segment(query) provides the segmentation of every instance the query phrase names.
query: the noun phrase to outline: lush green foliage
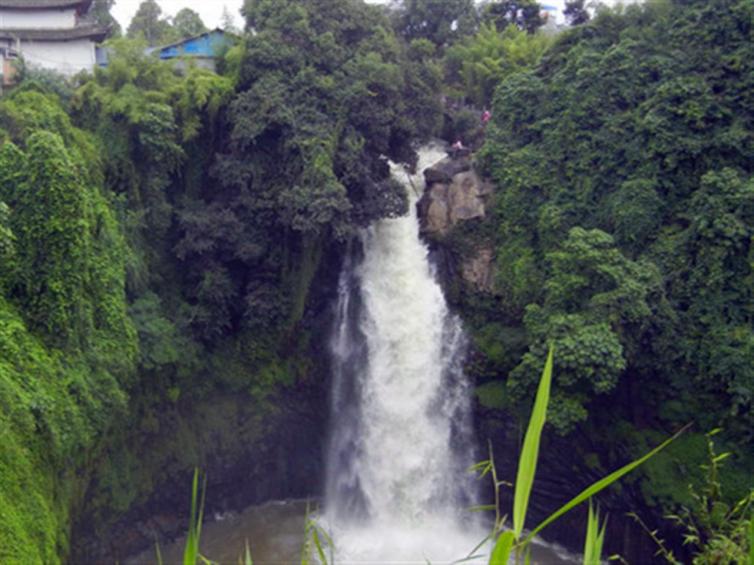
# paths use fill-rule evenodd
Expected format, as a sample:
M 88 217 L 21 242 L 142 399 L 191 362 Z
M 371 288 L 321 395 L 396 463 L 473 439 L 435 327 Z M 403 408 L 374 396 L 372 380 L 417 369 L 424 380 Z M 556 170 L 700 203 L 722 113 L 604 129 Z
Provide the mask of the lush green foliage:
M 552 39 L 544 34 L 529 34 L 513 26 L 508 26 L 500 33 L 493 24 L 482 24 L 477 34 L 450 48 L 447 53 L 446 62 L 453 80 L 458 80 L 463 84 L 465 93 L 478 107 L 486 107 L 490 105 L 495 87 L 504 79 L 513 74 L 533 68 L 551 43 Z
M 162 10 L 156 0 L 144 0 L 139 6 L 129 25 L 127 32 L 128 37 L 136 39 L 144 39 L 151 47 L 165 42 L 170 33 L 170 22 L 166 19 L 162 17 Z
M 176 32 L 180 37 L 185 38 L 192 37 L 203 33 L 208 30 L 198 13 L 189 8 L 184 8 L 177 12 L 173 19 L 172 24 Z
M 529 33 L 533 33 L 545 23 L 541 15 L 541 5 L 535 0 L 492 0 L 484 6 L 483 14 L 482 15 L 483 19 L 490 22 L 500 31 L 509 26 L 514 26 Z
M 560 352 L 552 423 L 563 432 L 587 418 L 587 410 L 602 395 L 631 390 L 631 405 L 675 407 L 662 413 L 665 424 L 694 419 L 707 428 L 720 424 L 740 442 L 751 440 L 752 340 L 752 175 L 752 84 L 751 3 L 726 1 L 715 7 L 703 2 L 661 3 L 627 9 L 624 15 L 604 10 L 595 21 L 561 36 L 535 72 L 515 74 L 499 87 L 483 161 L 500 188 L 497 202 L 499 283 L 506 325 L 525 324 L 530 346 L 518 368 L 510 367 L 508 386 L 513 398 L 523 398 L 532 391 L 531 368 L 543 362 L 545 340 L 554 338 Z
M 0 104 L 0 124 L 7 136 L 0 150 L 0 245 L 3 257 L 0 289 L 0 413 L 3 449 L 0 453 L 0 560 L 6 563 L 56 562 L 67 550 L 68 510 L 75 497 L 71 487 L 74 476 L 61 471 L 85 464 L 87 451 L 100 441 L 113 417 L 126 411 L 125 389 L 132 382 L 137 349 L 135 328 L 126 314 L 124 240 L 103 187 L 98 161 L 91 138 L 73 126 L 54 96 L 22 88 Z
M 61 96 L 27 82 L 0 104 L 0 301 L 1 331 L 0 400 L 3 439 L 0 506 L 0 559 L 4 562 L 53 562 L 66 556 L 70 509 L 85 500 L 94 532 L 105 534 L 112 520 L 147 497 L 156 484 L 197 464 L 204 453 L 258 441 L 273 422 L 275 394 L 313 372 L 309 293 L 329 251 L 358 226 L 405 210 L 405 197 L 389 179 L 386 156 L 411 161 L 413 139 L 429 136 L 440 127 L 440 67 L 428 42 L 400 43 L 381 9 L 348 0 L 314 0 L 307 2 L 249 2 L 245 10 L 256 30 L 219 65 L 224 75 L 193 68 L 183 75 L 144 53 L 145 41 L 112 40 L 110 64 L 76 85 L 47 81 Z M 167 23 L 154 3 L 144 2 L 128 33 L 154 43 L 167 40 Z M 226 405 L 221 419 L 199 408 L 202 397 L 231 395 L 254 407 L 251 415 Z M 174 23 L 198 24 L 191 13 Z M 224 437 L 225 446 L 216 446 L 210 438 Z M 181 416 L 192 405 L 191 422 Z
M 596 19 L 560 35 L 535 68 L 512 73 L 496 87 L 492 120 L 479 162 L 497 186 L 492 218 L 450 234 L 445 243 L 463 257 L 462 241 L 496 247 L 496 294 L 484 296 L 466 289 L 453 292 L 473 328 L 478 352 L 471 370 L 480 378 L 477 393 L 487 416 L 502 410 L 527 415 L 520 407 L 534 393 L 536 368 L 544 363 L 549 341 L 554 342 L 559 353 L 548 422 L 562 435 L 573 431 L 597 448 L 596 467 L 607 468 L 621 459 L 642 454 L 668 430 L 693 421 L 697 429 L 648 462 L 630 488 L 659 514 L 692 504 L 686 485 L 704 481 L 697 468 L 706 454 L 701 431 L 723 427 L 721 442 L 732 455 L 721 475 L 727 505 L 745 496 L 750 490 L 752 411 L 752 319 L 754 195 L 754 117 L 751 112 L 754 74 L 750 2 L 709 2 L 658 2 L 619 10 L 600 9 Z
M 699 467 L 704 475 L 700 488 L 689 484 L 690 497 L 690 505 L 682 507 L 681 513 L 668 516 L 683 532 L 683 545 L 690 548 L 694 565 L 706 565 L 712 563 L 742 563 L 751 562 L 751 557 L 754 553 L 754 517 L 751 512 L 754 507 L 754 489 L 750 486 L 747 494 L 742 498 L 731 503 L 723 495 L 721 472 L 724 466 L 724 462 L 731 454 L 730 452 L 718 454 L 712 438 L 720 432 L 719 428 L 706 435 L 707 461 Z M 633 516 L 658 546 L 657 555 L 663 558 L 672 565 L 679 565 L 683 563 L 658 535 L 656 531 L 651 531 L 635 513 Z
M 547 420 L 562 434 L 580 427 L 590 438 L 610 426 L 606 467 L 648 451 L 658 431 L 694 419 L 701 429 L 724 426 L 723 442 L 733 454 L 720 479 L 740 499 L 749 484 L 743 447 L 752 439 L 754 236 L 754 52 L 751 41 L 752 6 L 746 0 L 675 0 L 600 14 L 553 41 L 535 33 L 541 22 L 535 1 L 494 1 L 479 17 L 470 1 L 408 0 L 392 10 L 351 0 L 246 0 L 247 25 L 252 31 L 219 62 L 220 75 L 193 68 L 183 75 L 144 53 L 144 47 L 198 32 L 204 25 L 186 10 L 171 23 L 152 0 L 145 1 L 128 31 L 143 41 L 115 40 L 108 69 L 66 85 L 53 75 L 26 73 L 27 82 L 0 102 L 0 438 L 0 562 L 54 562 L 67 556 L 71 509 L 85 497 L 97 529 L 145 498 L 155 485 L 198 464 L 216 435 L 231 443 L 254 442 L 272 425 L 277 391 L 300 384 L 314 373 L 318 284 L 337 263 L 339 245 L 364 224 L 405 211 L 405 195 L 389 178 L 387 159 L 413 161 L 413 143 L 442 131 L 443 69 L 447 93 L 483 107 L 494 99 L 493 117 L 481 161 L 497 188 L 492 214 L 473 235 L 496 246 L 497 296 L 473 298 L 464 306 L 475 331 L 480 401 L 489 410 L 513 409 L 532 396 L 551 341 L 559 350 Z M 685 481 L 700 478 L 675 464 L 705 456 L 703 435 L 686 437 L 648 463 L 642 491 L 651 505 L 688 502 Z M 445 132 L 480 131 L 478 112 L 465 108 L 450 116 Z M 254 407 L 251 417 L 229 401 L 212 414 L 199 402 L 214 393 Z M 110 0 L 95 2 L 96 21 L 108 24 Z M 583 23 L 582 3 L 569 1 L 575 23 Z M 714 502 L 707 513 L 694 509 L 704 520 L 716 520 Z M 182 417 L 188 410 L 200 425 Z
M 89 16 L 97 23 L 110 28 L 111 37 L 119 37 L 122 33 L 122 29 L 119 23 L 114 18 L 111 13 L 111 10 L 116 0 L 94 0 Z
M 396 31 L 409 42 L 418 39 L 428 40 L 440 49 L 471 33 L 475 29 L 478 17 L 473 0 L 402 0 L 397 6 L 392 15 Z

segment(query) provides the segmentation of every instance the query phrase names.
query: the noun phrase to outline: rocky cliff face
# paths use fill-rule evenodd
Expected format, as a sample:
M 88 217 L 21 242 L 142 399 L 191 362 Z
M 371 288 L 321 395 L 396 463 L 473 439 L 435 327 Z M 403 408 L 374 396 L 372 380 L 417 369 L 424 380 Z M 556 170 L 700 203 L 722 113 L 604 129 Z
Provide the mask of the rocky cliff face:
M 465 222 L 484 219 L 489 201 L 493 193 L 492 184 L 481 177 L 475 169 L 470 154 L 453 157 L 449 156 L 425 171 L 426 187 L 424 194 L 417 204 L 422 234 L 427 239 L 442 242 L 456 226 Z M 494 294 L 494 248 L 489 244 L 477 242 L 456 253 L 451 259 L 452 267 L 473 290 Z
M 422 232 L 432 236 L 445 236 L 458 222 L 485 217 L 485 204 L 492 191 L 492 185 L 482 179 L 473 168 L 469 155 L 457 158 L 447 157 L 424 172 L 427 186 L 424 195 L 418 203 Z

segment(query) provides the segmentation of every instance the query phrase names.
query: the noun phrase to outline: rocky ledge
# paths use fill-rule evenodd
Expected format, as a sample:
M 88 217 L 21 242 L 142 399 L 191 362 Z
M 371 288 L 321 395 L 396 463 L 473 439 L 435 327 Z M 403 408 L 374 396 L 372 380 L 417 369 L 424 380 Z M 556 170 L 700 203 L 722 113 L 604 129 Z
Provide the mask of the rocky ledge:
M 455 158 L 449 156 L 424 171 L 426 183 L 426 189 L 418 204 L 422 232 L 433 237 L 444 236 L 459 222 L 472 219 L 485 217 L 485 205 L 492 192 L 492 185 L 481 178 L 474 168 L 469 153 Z
M 426 186 L 424 193 L 417 205 L 422 235 L 442 247 L 443 241 L 450 232 L 460 223 L 473 220 L 483 220 L 486 216 L 486 210 L 494 188 L 491 183 L 483 179 L 473 166 L 472 155 L 466 151 L 454 156 L 449 156 L 424 171 Z M 477 291 L 494 294 L 494 249 L 490 243 L 478 243 L 466 246 L 465 252 L 451 259 L 455 265 L 452 270 L 459 273 L 465 282 Z

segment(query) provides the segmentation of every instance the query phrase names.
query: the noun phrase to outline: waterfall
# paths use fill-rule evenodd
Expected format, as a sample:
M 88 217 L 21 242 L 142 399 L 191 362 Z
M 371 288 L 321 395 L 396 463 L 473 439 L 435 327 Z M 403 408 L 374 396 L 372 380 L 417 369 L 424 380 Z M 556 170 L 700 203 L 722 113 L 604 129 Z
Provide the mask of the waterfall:
M 470 423 L 470 392 L 461 368 L 466 341 L 458 318 L 450 313 L 430 263 L 426 246 L 421 242 L 415 202 L 424 184 L 422 171 L 445 156 L 439 148 L 429 146 L 420 151 L 416 176 L 411 176 L 401 167 L 393 166 L 393 177 L 405 186 L 410 200 L 409 213 L 401 218 L 381 220 L 362 232 L 359 253 L 350 253 L 341 273 L 335 326 L 331 344 L 333 356 L 332 419 L 323 522 L 335 541 L 336 561 L 446 562 L 464 558 L 486 534 L 475 526 L 467 509 L 475 499 L 472 479 L 465 470 L 473 461 L 473 436 Z

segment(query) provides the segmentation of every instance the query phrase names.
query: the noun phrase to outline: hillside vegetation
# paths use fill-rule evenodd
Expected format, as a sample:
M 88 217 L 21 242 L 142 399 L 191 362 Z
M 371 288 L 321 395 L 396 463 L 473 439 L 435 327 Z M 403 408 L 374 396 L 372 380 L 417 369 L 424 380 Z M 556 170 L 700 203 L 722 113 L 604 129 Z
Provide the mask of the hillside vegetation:
M 660 0 L 622 9 L 601 8 L 595 18 L 557 34 L 545 35 L 536 1 L 495 1 L 479 13 L 471 0 L 408 0 L 390 9 L 353 0 L 247 0 L 244 10 L 248 31 L 219 61 L 219 74 L 191 67 L 184 75 L 144 52 L 144 41 L 112 39 L 109 67 L 67 82 L 26 68 L 24 81 L 0 101 L 0 563 L 56 563 L 90 554 L 70 537 L 75 526 L 103 544 L 115 537 L 113 525 L 192 473 L 193 467 L 279 436 L 285 416 L 307 428 L 299 409 L 326 419 L 327 363 L 323 351 L 338 268 L 347 242 L 372 221 L 406 212 L 407 197 L 390 177 L 389 161 L 414 163 L 417 144 L 437 136 L 474 145 L 476 166 L 494 183 L 494 201 L 486 219 L 459 225 L 436 244 L 457 256 L 481 244 L 494 249 L 495 287 L 491 294 L 451 281 L 448 294 L 470 330 L 474 348 L 468 372 L 477 382 L 479 419 L 526 419 L 550 341 L 556 350 L 548 434 L 568 437 L 589 468 L 607 469 L 647 451 L 646 447 L 691 421 L 693 430 L 649 464 L 635 482 L 649 523 L 686 504 L 692 515 L 705 515 L 686 487 L 702 483 L 708 446 L 704 434 L 720 427 L 719 448 L 731 453 L 719 476 L 727 503 L 751 493 L 754 361 L 754 9 L 750 0 Z M 285 453 L 260 448 L 250 482 L 260 481 L 259 494 L 275 493 L 264 456 L 285 461 Z M 493 120 L 483 129 L 478 116 L 489 106 Z M 306 469 L 317 462 L 289 461 L 291 467 Z M 110 4 L 96 3 L 104 18 Z

